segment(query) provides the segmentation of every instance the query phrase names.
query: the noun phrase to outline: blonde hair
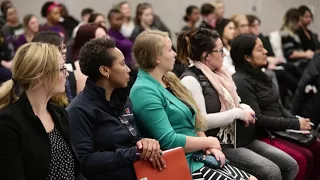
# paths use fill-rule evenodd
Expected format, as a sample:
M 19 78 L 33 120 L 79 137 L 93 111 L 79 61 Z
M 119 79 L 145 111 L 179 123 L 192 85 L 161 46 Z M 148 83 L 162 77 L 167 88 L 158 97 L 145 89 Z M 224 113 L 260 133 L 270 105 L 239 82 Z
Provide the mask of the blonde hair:
M 171 72 L 167 72 L 164 76 L 163 79 L 164 83 L 166 83 L 172 90 L 176 97 L 182 101 L 183 102 L 190 106 L 195 110 L 196 116 L 195 127 L 196 131 L 205 131 L 207 130 L 207 126 L 204 118 L 200 112 L 199 108 L 196 102 L 193 98 L 190 92 L 190 91 L 187 90 L 180 81 L 180 80 L 175 74 Z
M 239 26 L 240 21 L 243 20 L 248 20 L 246 15 L 242 14 L 237 14 L 233 15 L 230 19 L 232 20 L 230 21 L 233 21 L 236 26 L 237 29 Z
M 156 57 L 160 56 L 164 47 L 165 43 L 165 38 L 169 37 L 167 33 L 162 31 L 156 30 L 149 30 L 142 32 L 136 39 L 133 46 L 133 54 L 136 61 L 142 70 L 148 71 L 153 70 L 156 66 Z
M 224 4 L 223 1 L 219 0 L 215 0 L 212 4 L 215 8 L 218 4 Z
M 0 109 L 4 108 L 18 100 L 20 93 L 16 94 L 16 90 L 15 85 L 19 83 L 21 90 L 26 91 L 35 89 L 42 85 L 44 85 L 49 91 L 53 89 L 59 76 L 59 63 L 58 58 L 59 52 L 57 48 L 53 45 L 31 42 L 33 43 L 28 43 L 20 47 L 16 53 L 13 59 L 12 74 L 12 79 L 5 82 L 0 88 Z
M 54 96 L 50 99 L 50 102 L 55 104 L 59 106 L 66 107 L 67 107 L 69 103 L 68 98 L 66 94 L 66 92 L 62 92 L 64 93 L 60 93 Z

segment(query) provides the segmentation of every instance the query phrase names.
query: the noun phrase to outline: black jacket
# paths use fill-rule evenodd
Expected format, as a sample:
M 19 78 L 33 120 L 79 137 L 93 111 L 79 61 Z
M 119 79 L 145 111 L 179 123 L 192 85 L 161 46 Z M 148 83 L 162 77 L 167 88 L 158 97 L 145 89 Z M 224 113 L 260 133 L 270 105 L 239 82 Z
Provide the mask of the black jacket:
M 129 89 L 117 89 L 112 94 L 111 101 L 107 101 L 105 98 L 105 90 L 88 79 L 85 86 L 84 91 L 79 94 L 71 103 L 67 108 L 68 113 L 70 117 L 70 126 L 72 138 L 72 141 L 79 156 L 82 169 L 82 174 L 89 180 L 121 179 L 122 180 L 134 180 L 136 178 L 133 166 L 133 162 L 136 161 L 136 156 L 137 150 L 135 146 L 137 141 L 141 139 L 138 130 L 135 125 L 132 106 L 130 99 L 128 97 Z M 125 116 L 129 123 L 129 125 L 122 123 L 119 118 L 121 115 L 122 119 Z M 137 133 L 136 137 L 131 134 L 133 131 L 129 132 L 129 126 L 135 129 Z
M 210 25 L 208 24 L 204 21 L 203 20 L 199 26 L 199 30 L 201 28 L 209 29 L 210 30 L 214 30 L 214 28 Z
M 320 118 L 320 112 L 319 114 L 320 106 L 320 54 L 316 54 L 307 67 L 304 72 L 298 84 L 298 87 L 294 98 L 292 107 L 291 112 L 294 114 L 296 114 L 301 116 L 310 118 L 313 123 L 317 126 L 319 124 Z M 306 94 L 305 89 L 307 85 L 315 86 L 317 89 L 317 93 L 311 92 L 307 93 Z
M 63 17 L 64 19 L 63 23 L 62 21 L 61 24 L 67 32 L 68 39 L 71 39 L 72 38 L 72 34 L 73 30 L 79 23 L 79 21 L 72 16 L 67 16 L 69 17 Z
M 310 40 L 309 37 L 307 37 L 302 27 L 301 27 L 297 30 L 297 34 L 298 34 L 301 41 L 301 44 L 304 51 L 309 50 L 310 50 L 314 51 L 319 50 L 320 46 L 319 48 L 319 42 L 316 34 L 315 34 L 308 29 L 307 30 L 311 38 Z
M 50 141 L 46 132 L 41 122 L 34 113 L 26 94 L 22 94 L 17 102 L 7 107 L 0 111 L 0 144 L 1 142 L 0 151 L 0 180 L 44 180 L 48 177 L 49 171 L 49 166 L 51 159 L 51 152 Z M 47 109 L 51 115 L 55 125 L 59 130 L 66 141 L 71 148 L 72 149 L 68 126 L 68 119 L 66 111 L 62 108 L 49 103 L 48 104 Z M 79 162 L 74 152 L 76 175 L 79 171 Z
M 233 76 L 233 79 L 236 84 L 238 94 L 241 98 L 241 102 L 249 105 L 255 111 L 257 119 L 256 124 L 256 135 L 259 136 L 266 135 L 267 131 L 272 130 L 300 129 L 300 125 L 298 119 L 295 117 L 281 106 L 279 96 L 275 87 L 271 79 L 264 73 L 259 69 L 255 69 L 249 66 L 251 65 L 244 65 L 245 67 L 241 69 L 237 68 L 236 72 Z

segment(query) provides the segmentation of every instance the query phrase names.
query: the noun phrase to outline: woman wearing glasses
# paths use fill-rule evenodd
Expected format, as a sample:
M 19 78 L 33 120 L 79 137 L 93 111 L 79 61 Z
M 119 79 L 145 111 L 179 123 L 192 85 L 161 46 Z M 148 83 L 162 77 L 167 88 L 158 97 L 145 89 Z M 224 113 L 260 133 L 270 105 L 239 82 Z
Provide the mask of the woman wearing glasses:
M 79 162 L 72 147 L 69 132 L 67 113 L 63 107 L 50 103 L 49 99 L 53 96 L 65 91 L 65 84 L 68 73 L 65 71 L 63 58 L 55 46 L 41 43 L 29 43 L 20 47 L 13 60 L 13 78 L 4 83 L 0 89 L 0 144 L 0 180 L 7 180 L 34 179 L 48 179 L 52 180 L 61 179 L 75 180 L 79 171 Z M 21 87 L 22 93 L 18 92 Z
M 62 37 L 61 37 L 59 33 L 51 31 L 44 31 L 35 35 L 35 36 L 32 40 L 32 42 L 38 42 L 51 44 L 57 47 L 62 55 L 63 58 L 65 62 L 66 71 L 67 70 L 69 75 L 66 80 L 65 84 L 66 88 L 65 92 L 64 92 L 53 97 L 50 101 L 54 103 L 58 104 L 64 107 L 66 107 L 76 95 L 76 91 L 77 83 L 74 72 L 72 66 L 73 66 L 73 62 L 69 63 L 66 63 L 66 54 L 67 50 Z
M 135 124 L 131 101 L 128 97 L 129 91 L 128 83 L 130 70 L 125 63 L 125 59 L 119 48 L 116 48 L 114 40 L 103 38 L 92 39 L 83 46 L 79 54 L 79 63 L 82 73 L 88 76 L 84 89 L 71 103 L 67 108 L 70 121 L 71 137 L 82 166 L 82 174 L 89 180 L 100 180 L 111 179 L 132 180 L 136 179 L 133 163 L 140 158 L 150 162 L 157 169 L 162 170 L 165 166 L 161 153 L 158 141 L 141 137 Z
M 217 136 L 221 143 L 223 153 L 234 165 L 254 175 L 259 179 L 271 180 L 288 179 L 294 179 L 297 172 L 297 164 L 290 156 L 278 149 L 263 142 L 253 139 L 247 142 L 241 144 L 236 140 L 243 139 L 247 139 L 246 135 L 243 131 L 236 133 L 236 120 L 240 120 L 244 125 L 245 132 L 254 130 L 250 124 L 255 124 L 255 113 L 247 104 L 240 104 L 240 100 L 236 91 L 236 87 L 229 72 L 223 66 L 223 59 L 225 55 L 223 51 L 223 44 L 219 36 L 216 32 L 205 29 L 185 32 L 178 36 L 177 51 L 178 58 L 183 63 L 189 66 L 186 71 L 182 74 L 182 84 L 190 91 L 206 121 L 208 130 L 206 135 Z M 237 144 L 240 148 L 234 148 Z

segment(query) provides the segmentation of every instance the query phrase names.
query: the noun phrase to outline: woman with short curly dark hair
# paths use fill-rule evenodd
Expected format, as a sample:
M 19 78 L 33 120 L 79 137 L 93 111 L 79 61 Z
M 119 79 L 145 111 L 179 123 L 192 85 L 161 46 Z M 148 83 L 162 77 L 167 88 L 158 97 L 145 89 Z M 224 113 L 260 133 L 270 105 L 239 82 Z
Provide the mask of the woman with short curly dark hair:
M 140 158 L 150 161 L 155 167 L 161 170 L 165 167 L 164 161 L 161 155 L 159 142 L 152 139 L 142 138 L 136 126 L 131 101 L 128 97 L 130 88 L 128 88 L 129 76 L 130 70 L 126 64 L 122 52 L 117 48 L 113 40 L 106 38 L 99 38 L 88 41 L 81 49 L 79 55 L 79 62 L 82 73 L 88 76 L 84 89 L 71 103 L 67 108 L 69 117 L 72 140 L 82 165 L 82 174 L 89 180 L 93 179 L 98 180 L 112 179 L 131 180 L 136 179 L 133 163 Z M 146 153 L 147 150 L 153 153 Z

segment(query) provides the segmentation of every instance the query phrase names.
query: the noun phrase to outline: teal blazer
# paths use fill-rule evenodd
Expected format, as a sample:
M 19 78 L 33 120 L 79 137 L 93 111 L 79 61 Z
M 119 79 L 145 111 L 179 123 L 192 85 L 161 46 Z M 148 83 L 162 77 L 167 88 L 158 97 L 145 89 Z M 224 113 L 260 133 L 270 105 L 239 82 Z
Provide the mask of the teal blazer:
M 163 150 L 179 147 L 184 147 L 186 143 L 186 136 L 191 136 L 196 137 L 195 124 L 195 115 L 192 115 L 191 111 L 186 105 L 167 90 L 156 80 L 146 72 L 140 69 L 138 73 L 138 76 L 131 90 L 130 96 L 133 106 L 133 110 L 136 118 L 135 119 L 138 127 L 143 136 L 158 140 Z M 186 154 L 186 155 L 190 170 L 191 168 L 193 172 L 204 166 L 203 163 L 192 161 L 192 153 Z

